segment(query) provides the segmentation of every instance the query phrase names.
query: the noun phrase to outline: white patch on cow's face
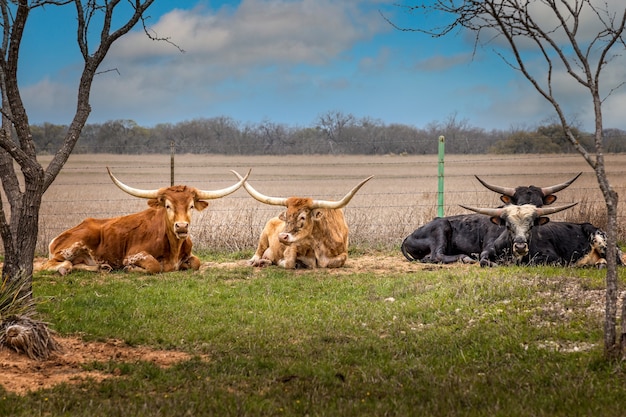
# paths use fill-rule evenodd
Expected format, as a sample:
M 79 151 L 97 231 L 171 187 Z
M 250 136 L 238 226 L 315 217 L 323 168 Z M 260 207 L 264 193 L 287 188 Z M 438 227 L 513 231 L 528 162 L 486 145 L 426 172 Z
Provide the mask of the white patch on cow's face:
M 512 252 L 515 256 L 520 258 L 528 254 L 532 228 L 537 224 L 545 224 L 550 220 L 546 217 L 537 217 L 536 206 L 528 204 L 520 206 L 507 206 L 503 208 L 503 212 L 500 217 L 501 221 L 506 225 L 512 245 Z
M 173 202 L 166 198 L 164 201 L 164 205 L 166 212 L 168 223 L 172 229 L 173 232 L 178 239 L 186 239 L 189 234 L 189 227 L 192 214 L 194 207 L 195 207 L 193 198 L 187 203 L 184 206 L 178 207 Z

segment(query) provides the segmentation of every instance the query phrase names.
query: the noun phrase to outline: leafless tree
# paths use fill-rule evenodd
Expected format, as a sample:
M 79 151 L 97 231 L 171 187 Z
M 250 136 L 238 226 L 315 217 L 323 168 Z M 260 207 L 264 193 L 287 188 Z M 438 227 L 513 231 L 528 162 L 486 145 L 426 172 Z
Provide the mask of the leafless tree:
M 43 194 L 53 182 L 71 154 L 91 111 L 90 94 L 92 83 L 100 65 L 114 43 L 141 22 L 145 29 L 144 14 L 155 0 L 136 0 L 123 2 L 119 0 L 18 0 L 12 1 L 0 0 L 0 6 L 2 35 L 0 55 L 0 86 L 2 93 L 2 127 L 0 131 L 0 175 L 4 192 L 10 207 L 10 211 L 5 210 L 0 200 L 0 234 L 4 247 L 3 280 L 11 280 L 24 274 L 28 276 L 32 286 L 32 270 L 38 230 L 39 213 Z M 77 44 L 84 62 L 78 90 L 75 115 L 70 123 L 61 145 L 55 151 L 51 162 L 45 167 L 38 162 L 27 111 L 21 97 L 18 79 L 18 66 L 20 59 L 20 49 L 31 10 L 44 7 L 48 8 L 59 7 L 72 7 L 76 8 Z M 13 166 L 19 166 L 20 174 Z M 93 46 L 96 39 L 100 42 Z
M 414 1 L 407 0 L 402 6 L 408 12 L 421 15 L 431 14 L 450 19 L 439 26 L 424 28 L 408 28 L 393 24 L 399 29 L 426 33 L 437 38 L 458 31 L 473 33 L 476 47 L 491 47 L 510 67 L 520 72 L 553 108 L 567 139 L 593 169 L 606 204 L 608 244 L 611 248 L 616 246 L 618 196 L 606 176 L 603 143 L 603 101 L 624 83 L 622 77 L 612 85 L 600 85 L 605 81 L 612 81 L 609 77 L 603 76 L 611 65 L 615 68 L 626 46 L 624 35 L 626 19 L 626 4 L 621 0 L 455 0 Z M 595 118 L 594 139 L 595 150 L 586 149 L 573 132 L 571 116 L 566 115 L 564 98 L 558 94 L 557 82 L 563 74 L 587 93 Z M 616 336 L 617 288 L 616 251 L 608 251 L 607 257 L 605 326 L 604 331 L 605 354 L 610 358 L 626 353 L 626 305 L 622 308 L 621 333 L 618 341 Z M 535 59 L 539 55 L 544 65 L 538 68 Z M 428 19 L 433 23 L 440 19 Z
M 331 153 L 333 154 L 337 152 L 336 146 L 339 146 L 343 139 L 342 135 L 348 126 L 352 126 L 355 121 L 355 117 L 351 114 L 345 114 L 340 111 L 331 111 L 318 116 L 316 127 L 320 131 L 325 135 L 329 145 Z

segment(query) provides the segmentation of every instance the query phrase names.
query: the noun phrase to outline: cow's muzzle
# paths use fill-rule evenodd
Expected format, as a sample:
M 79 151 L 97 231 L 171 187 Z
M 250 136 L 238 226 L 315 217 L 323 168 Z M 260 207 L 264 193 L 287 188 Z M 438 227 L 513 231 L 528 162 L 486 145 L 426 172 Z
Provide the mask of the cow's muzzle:
M 516 256 L 521 257 L 525 256 L 529 251 L 528 244 L 525 242 L 515 242 L 513 245 L 513 251 Z
M 294 240 L 291 234 L 283 232 L 278 234 L 278 238 L 280 242 L 281 243 L 287 245 L 291 244 Z
M 180 239 L 185 238 L 188 236 L 189 232 L 189 224 L 186 222 L 176 222 L 174 225 L 174 231 L 178 238 Z

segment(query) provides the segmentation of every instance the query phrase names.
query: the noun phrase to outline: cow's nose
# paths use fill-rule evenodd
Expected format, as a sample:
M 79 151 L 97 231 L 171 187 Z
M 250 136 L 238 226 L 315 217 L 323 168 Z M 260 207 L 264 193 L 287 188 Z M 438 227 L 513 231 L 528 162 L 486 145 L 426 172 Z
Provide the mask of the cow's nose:
M 528 249 L 527 244 L 525 243 L 520 243 L 518 242 L 514 244 L 514 249 L 516 253 L 526 253 Z
M 188 223 L 186 222 L 176 222 L 175 225 L 175 230 L 179 232 L 183 231 L 187 231 L 188 227 Z

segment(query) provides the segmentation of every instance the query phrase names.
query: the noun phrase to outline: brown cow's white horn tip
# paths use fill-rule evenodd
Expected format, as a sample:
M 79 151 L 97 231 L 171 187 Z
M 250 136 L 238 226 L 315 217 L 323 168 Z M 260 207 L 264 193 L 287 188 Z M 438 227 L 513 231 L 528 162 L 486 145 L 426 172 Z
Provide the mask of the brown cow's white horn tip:
M 108 166 L 106 167 L 109 175 L 114 184 L 123 191 L 130 195 L 141 198 L 151 199 L 152 198 L 156 198 L 158 194 L 158 189 L 154 189 L 150 190 L 140 189 L 128 186 L 117 179 L 112 173 Z
M 197 198 L 200 200 L 205 200 L 221 198 L 233 193 L 239 189 L 244 184 L 251 172 L 251 168 L 244 178 L 239 175 L 239 174 L 232 170 L 231 171 L 240 179 L 237 183 L 229 187 L 217 190 L 210 191 L 204 190 L 197 190 Z
M 238 172 L 234 170 L 229 170 L 235 175 L 236 175 L 239 180 L 247 180 L 251 172 L 251 169 L 249 169 L 249 170 L 245 177 L 242 177 Z
M 344 196 L 341 200 L 337 201 L 317 200 L 313 200 L 311 207 L 314 208 L 339 209 L 345 207 L 350 201 L 360 188 L 373 177 L 373 175 L 363 180 L 358 184 Z

